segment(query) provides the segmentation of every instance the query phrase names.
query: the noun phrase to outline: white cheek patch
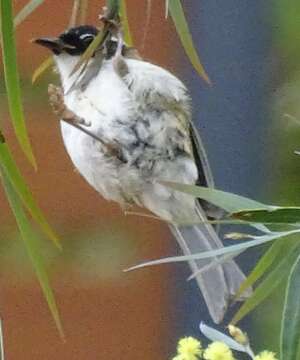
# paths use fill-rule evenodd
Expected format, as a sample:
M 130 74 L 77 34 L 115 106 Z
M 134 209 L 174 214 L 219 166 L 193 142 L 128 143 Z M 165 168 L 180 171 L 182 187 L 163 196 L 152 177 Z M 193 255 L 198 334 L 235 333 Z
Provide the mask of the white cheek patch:
M 92 39 L 94 38 L 94 35 L 92 34 L 84 34 L 80 36 L 80 38 L 81 40 Z

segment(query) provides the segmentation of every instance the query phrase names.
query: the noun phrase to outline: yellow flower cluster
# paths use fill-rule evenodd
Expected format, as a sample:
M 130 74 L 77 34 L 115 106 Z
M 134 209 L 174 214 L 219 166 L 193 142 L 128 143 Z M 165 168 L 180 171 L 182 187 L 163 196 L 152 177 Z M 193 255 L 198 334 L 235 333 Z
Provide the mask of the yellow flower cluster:
M 177 355 L 171 360 L 197 360 L 201 359 L 208 360 L 235 360 L 235 359 L 231 350 L 225 343 L 217 341 L 213 342 L 204 350 L 203 349 L 200 341 L 192 337 L 185 337 L 178 341 L 177 351 Z M 263 351 L 254 357 L 254 360 L 277 360 L 275 353 L 267 351 Z
M 262 352 L 256 356 L 255 356 L 254 360 L 277 360 L 275 353 L 267 351 L 264 351 Z
M 205 360 L 234 360 L 234 358 L 231 349 L 225 344 L 221 342 L 216 341 L 216 342 L 211 343 L 205 351 L 203 356 Z
M 202 349 L 200 341 L 192 337 L 185 337 L 180 340 L 178 344 L 177 351 L 177 356 L 174 357 L 173 360 L 196 360 L 200 357 L 202 353 Z
M 233 354 L 229 347 L 225 344 L 221 342 L 214 342 L 209 345 L 207 349 L 203 352 L 200 341 L 192 337 L 185 337 L 180 340 L 178 344 L 177 351 L 177 355 L 171 360 L 198 360 L 203 354 L 203 359 L 208 360 L 234 360 Z

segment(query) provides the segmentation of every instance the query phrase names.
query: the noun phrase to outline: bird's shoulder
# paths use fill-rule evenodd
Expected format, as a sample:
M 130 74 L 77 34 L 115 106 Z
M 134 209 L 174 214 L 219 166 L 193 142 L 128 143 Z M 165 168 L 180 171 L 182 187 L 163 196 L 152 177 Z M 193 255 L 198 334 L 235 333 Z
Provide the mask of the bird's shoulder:
M 149 93 L 158 94 L 163 97 L 168 101 L 184 102 L 189 103 L 190 101 L 188 91 L 183 82 L 170 72 L 162 67 L 146 61 L 137 59 L 127 59 L 126 61 L 128 68 L 127 80 L 130 84 L 133 91 L 141 93 Z

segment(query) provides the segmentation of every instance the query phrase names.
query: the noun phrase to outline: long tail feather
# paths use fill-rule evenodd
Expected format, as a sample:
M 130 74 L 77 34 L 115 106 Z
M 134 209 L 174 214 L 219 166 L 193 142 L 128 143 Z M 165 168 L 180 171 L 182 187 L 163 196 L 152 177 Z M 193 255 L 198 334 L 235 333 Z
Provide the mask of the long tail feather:
M 207 271 L 201 273 L 195 277 L 198 285 L 202 293 L 210 314 L 215 323 L 219 323 L 222 321 L 228 306 L 230 299 L 235 295 L 241 284 L 245 280 L 245 276 L 238 266 L 232 259 L 219 265 L 214 266 Z M 218 248 L 223 247 L 221 240 L 213 227 L 207 223 L 203 223 L 195 226 L 181 226 L 169 225 L 182 250 L 185 255 L 193 254 Z M 188 262 L 192 272 L 196 272 L 211 262 L 211 259 L 204 259 Z M 206 218 L 202 210 L 199 207 L 198 214 L 201 220 L 205 222 Z M 246 297 L 250 296 L 251 290 L 243 295 Z

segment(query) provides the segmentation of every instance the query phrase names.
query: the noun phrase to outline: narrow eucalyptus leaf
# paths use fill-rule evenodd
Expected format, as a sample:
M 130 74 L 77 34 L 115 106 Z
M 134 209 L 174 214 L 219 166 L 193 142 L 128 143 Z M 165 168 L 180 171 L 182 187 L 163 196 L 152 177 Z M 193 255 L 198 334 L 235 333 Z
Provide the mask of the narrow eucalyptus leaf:
M 293 224 L 300 223 L 300 207 L 272 207 L 274 208 L 264 209 L 266 208 L 261 209 L 259 208 L 240 211 L 234 213 L 230 216 L 237 219 L 244 220 L 254 222 L 278 224 Z
M 198 270 L 194 272 L 189 276 L 187 280 L 189 281 L 193 279 L 197 276 L 206 272 L 215 267 L 219 265 L 221 265 L 233 259 L 242 253 L 244 251 L 238 251 L 240 252 L 235 252 L 221 256 L 218 258 L 212 259 L 212 261 L 206 265 L 205 265 Z
M 299 290 L 300 276 L 300 257 L 299 255 L 293 266 L 289 275 L 285 298 L 282 321 L 281 328 L 281 359 L 288 360 L 292 360 L 299 359 L 300 357 L 299 341 L 300 337 L 300 294 Z
M 9 109 L 15 133 L 21 148 L 34 168 L 36 169 L 37 167 L 36 161 L 32 150 L 25 123 L 25 121 L 21 99 L 21 94 L 19 76 L 17 65 L 13 19 L 12 2 L 11 0 L 0 0 L 0 21 L 2 41 L 2 50 L 4 70 L 4 75 Z
M 235 324 L 243 318 L 250 312 L 254 309 L 270 295 L 285 278 L 289 275 L 292 264 L 295 262 L 299 250 L 299 246 L 295 245 L 291 247 L 285 256 L 277 263 L 275 268 L 271 271 L 261 283 L 254 291 L 251 297 L 245 301 L 238 311 L 234 316 L 231 322 L 233 324 Z
M 41 63 L 35 70 L 32 76 L 32 84 L 34 84 L 38 79 L 39 78 L 49 69 L 54 65 L 54 61 L 52 56 L 50 56 Z
M 283 232 L 272 233 L 261 236 L 253 236 L 254 240 L 249 241 L 235 245 L 228 246 L 221 248 L 190 255 L 168 257 L 156 260 L 149 261 L 129 268 L 124 271 L 130 271 L 149 266 L 151 266 L 170 263 L 183 262 L 194 260 L 198 260 L 203 259 L 210 258 L 227 254 L 232 253 L 243 251 L 251 247 L 257 246 L 279 238 L 284 237 L 298 233 L 300 233 L 300 229 Z
M 14 20 L 14 25 L 15 27 L 19 25 L 38 7 L 43 4 L 44 0 L 31 0 L 24 6 L 16 16 Z
M 189 185 L 172 182 L 160 181 L 160 183 L 172 188 L 178 191 L 186 193 L 196 198 L 200 198 L 209 202 L 225 210 L 230 213 L 234 213 L 246 209 L 258 209 L 256 208 L 272 209 L 273 207 L 235 194 L 218 190 L 211 188 L 204 187 L 193 185 Z
M 7 177 L 13 186 L 18 195 L 22 201 L 24 205 L 28 210 L 34 219 L 49 238 L 54 242 L 57 247 L 61 248 L 58 238 L 48 223 L 44 216 L 42 212 L 36 203 L 27 185 L 16 164 L 6 143 L 0 143 L 0 164 L 2 167 L 3 172 Z
M 175 26 L 177 32 L 181 41 L 183 47 L 185 51 L 193 66 L 200 76 L 209 84 L 211 83 L 209 78 L 204 68 L 201 63 L 196 50 L 193 43 L 192 37 L 190 33 L 188 25 L 185 17 L 183 8 L 180 0 L 168 0 L 166 4 Z
M 98 48 L 100 47 L 107 37 L 109 32 L 109 25 L 107 22 L 104 26 L 93 40 L 86 50 L 75 65 L 70 74 L 70 77 L 76 73 L 76 72 L 85 67 L 89 60 Z M 113 20 L 117 18 L 119 13 L 120 0 L 107 0 L 107 4 L 108 10 L 106 15 L 108 20 Z
M 75 74 L 78 70 L 85 66 L 96 50 L 101 44 L 104 40 L 107 35 L 107 30 L 105 26 L 95 37 L 91 43 L 83 54 L 75 65 L 70 74 L 70 77 Z
M 43 259 L 40 253 L 40 246 L 37 237 L 30 224 L 25 213 L 20 199 L 5 173 L 6 172 L 2 172 L 1 177 L 6 194 L 11 208 L 13 212 L 28 254 L 35 271 L 44 295 L 56 325 L 61 337 L 64 338 L 64 334 L 58 310 L 53 292 L 50 285 Z
M 258 262 L 255 267 L 245 280 L 241 285 L 241 286 L 235 297 L 236 299 L 240 297 L 241 293 L 242 294 L 259 279 L 263 276 L 263 275 L 280 255 L 281 251 L 285 245 L 285 242 L 281 240 L 283 239 L 278 239 L 278 240 L 274 242 Z
M 88 16 L 88 0 L 81 0 L 80 3 L 79 19 L 79 24 L 86 24 L 87 14 Z
M 120 16 L 122 21 L 122 25 L 124 34 L 124 39 L 127 45 L 129 46 L 133 46 L 133 40 L 132 35 L 130 29 L 127 12 L 127 4 L 126 0 L 121 0 L 120 3 Z
M 109 10 L 109 17 L 113 18 L 119 13 L 120 7 L 120 1 L 123 1 L 121 0 L 106 0 L 106 3 Z

